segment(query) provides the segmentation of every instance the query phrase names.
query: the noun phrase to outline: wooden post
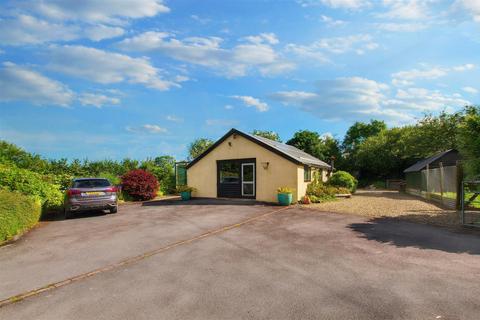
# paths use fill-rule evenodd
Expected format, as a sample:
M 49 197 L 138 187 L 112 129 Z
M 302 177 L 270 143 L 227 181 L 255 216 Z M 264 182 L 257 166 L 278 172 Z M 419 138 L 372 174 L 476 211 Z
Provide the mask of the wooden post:
M 456 178 L 456 208 L 459 209 L 461 208 L 462 199 L 461 198 L 463 195 L 462 185 L 463 177 L 463 166 L 461 162 L 457 160 L 456 167 L 457 171 Z
M 440 188 L 441 200 L 443 204 L 443 193 L 444 187 L 443 189 L 444 177 L 444 173 L 443 162 L 441 162 L 439 163 L 440 175 Z
M 429 190 L 429 179 L 430 181 L 429 177 L 430 173 L 429 171 L 430 169 L 429 164 L 427 164 L 426 169 L 427 173 L 426 171 L 426 198 L 428 199 L 430 198 L 429 193 L 430 195 Z

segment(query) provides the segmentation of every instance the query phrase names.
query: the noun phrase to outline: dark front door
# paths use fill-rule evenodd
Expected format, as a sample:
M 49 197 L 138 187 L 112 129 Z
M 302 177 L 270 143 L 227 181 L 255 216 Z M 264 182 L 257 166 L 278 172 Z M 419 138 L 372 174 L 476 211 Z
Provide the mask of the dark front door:
M 255 159 L 235 159 L 231 160 L 223 160 L 217 161 L 217 197 L 240 198 L 255 198 L 256 185 L 255 164 Z

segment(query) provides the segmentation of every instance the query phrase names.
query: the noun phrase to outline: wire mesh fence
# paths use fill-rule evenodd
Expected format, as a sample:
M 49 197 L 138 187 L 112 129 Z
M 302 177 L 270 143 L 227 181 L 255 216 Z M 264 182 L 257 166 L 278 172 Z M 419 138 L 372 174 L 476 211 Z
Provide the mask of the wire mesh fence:
M 462 172 L 461 171 L 461 167 L 457 165 L 453 166 L 440 166 L 436 168 L 428 168 L 418 172 L 413 172 L 406 175 L 407 192 L 418 195 L 431 200 L 442 203 L 446 207 L 454 209 L 458 207 L 460 203 L 460 199 L 459 195 Z

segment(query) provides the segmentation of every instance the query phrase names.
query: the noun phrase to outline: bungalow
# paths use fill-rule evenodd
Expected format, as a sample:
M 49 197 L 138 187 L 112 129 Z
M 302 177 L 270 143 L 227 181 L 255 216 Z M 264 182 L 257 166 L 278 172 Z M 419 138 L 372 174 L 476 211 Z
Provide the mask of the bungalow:
M 325 182 L 332 167 L 328 164 L 292 146 L 258 136 L 245 133 L 235 129 L 232 129 L 222 137 L 203 153 L 187 165 L 187 180 L 189 186 L 196 188 L 193 196 L 200 197 L 243 198 L 269 202 L 276 202 L 277 188 L 282 187 L 288 187 L 294 190 L 293 197 L 294 201 L 298 201 L 305 195 L 308 183 L 312 181 L 312 176 L 316 175 Z

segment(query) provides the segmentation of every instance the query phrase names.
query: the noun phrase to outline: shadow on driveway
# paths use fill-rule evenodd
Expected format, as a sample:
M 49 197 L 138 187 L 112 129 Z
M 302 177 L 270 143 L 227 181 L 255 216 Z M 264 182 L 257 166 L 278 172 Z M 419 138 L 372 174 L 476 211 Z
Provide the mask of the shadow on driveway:
M 364 223 L 352 223 L 347 227 L 360 234 L 363 238 L 393 245 L 400 247 L 413 247 L 421 249 L 428 249 L 439 250 L 451 253 L 466 253 L 476 255 L 480 255 L 480 237 L 476 234 L 464 232 L 453 232 L 450 230 L 422 224 L 401 221 L 397 218 L 384 217 L 380 218 L 375 218 Z
M 92 210 L 90 211 L 81 211 L 74 214 L 73 215 L 70 219 L 74 220 L 75 219 L 90 218 L 94 217 L 103 216 L 107 214 L 107 212 L 103 210 Z M 43 221 L 58 221 L 65 220 L 63 212 L 59 211 L 57 212 L 51 212 L 43 214 L 40 220 Z

